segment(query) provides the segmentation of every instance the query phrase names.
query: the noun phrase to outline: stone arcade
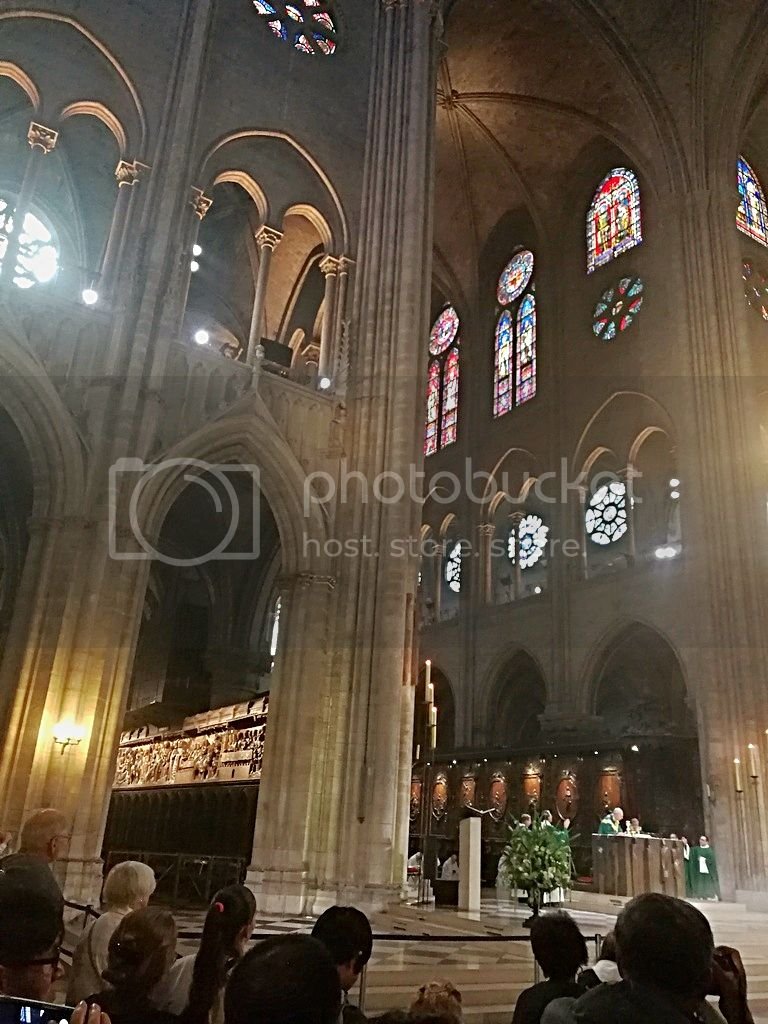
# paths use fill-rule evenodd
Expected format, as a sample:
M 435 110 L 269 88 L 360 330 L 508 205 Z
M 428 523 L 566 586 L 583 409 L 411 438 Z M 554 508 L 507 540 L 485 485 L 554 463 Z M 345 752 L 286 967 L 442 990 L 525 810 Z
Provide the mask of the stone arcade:
M 144 0 L 8 3 L 0 10 L 0 670 L 0 827 L 14 830 L 32 808 L 55 803 L 73 819 L 73 836 L 61 879 L 70 898 L 94 899 L 104 858 L 125 849 L 237 857 L 264 911 L 311 912 L 337 900 L 378 908 L 400 896 L 423 801 L 436 841 L 452 844 L 463 807 L 482 809 L 486 853 L 494 853 L 509 815 L 547 806 L 584 834 L 579 871 L 590 872 L 589 836 L 603 808 L 620 800 L 654 832 L 708 831 L 718 852 L 724 894 L 758 900 L 768 877 L 766 646 L 768 279 L 768 119 L 765 3 L 508 0 Z M 425 786 L 424 659 L 432 659 L 439 746 Z M 197 817 L 206 825 L 183 837 L 178 822 Z

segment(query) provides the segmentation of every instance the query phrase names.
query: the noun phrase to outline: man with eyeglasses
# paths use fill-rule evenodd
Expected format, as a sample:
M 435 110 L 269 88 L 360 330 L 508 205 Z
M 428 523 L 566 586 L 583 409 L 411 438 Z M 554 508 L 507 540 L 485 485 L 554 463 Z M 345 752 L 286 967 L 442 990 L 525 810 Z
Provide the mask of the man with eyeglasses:
M 0 869 L 15 866 L 21 867 L 31 864 L 44 868 L 45 874 L 40 876 L 41 881 L 46 881 L 52 899 L 63 900 L 60 887 L 53 874 L 52 867 L 55 862 L 64 858 L 67 854 L 71 837 L 66 817 L 55 808 L 46 808 L 32 813 L 27 819 L 21 829 L 18 852 L 0 860 Z
M 0 994 L 44 1002 L 50 1000 L 54 983 L 60 976 L 59 957 L 63 931 L 62 908 L 60 898 L 56 899 L 50 888 L 50 870 L 45 866 L 30 859 L 25 863 L 18 863 L 8 866 L 0 865 Z

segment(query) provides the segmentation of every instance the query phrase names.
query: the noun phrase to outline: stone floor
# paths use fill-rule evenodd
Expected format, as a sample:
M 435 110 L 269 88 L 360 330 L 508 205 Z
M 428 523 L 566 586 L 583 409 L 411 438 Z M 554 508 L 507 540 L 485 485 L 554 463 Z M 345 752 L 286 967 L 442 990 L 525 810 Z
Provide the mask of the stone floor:
M 484 897 L 480 915 L 470 915 L 447 909 L 400 906 L 374 916 L 372 922 L 377 937 L 365 981 L 363 1000 L 366 1013 L 372 1017 L 389 1009 L 406 1007 L 421 984 L 432 979 L 449 978 L 462 992 L 466 1020 L 471 1024 L 509 1024 L 517 994 L 534 981 L 534 965 L 522 923 L 528 909 L 487 892 Z M 739 904 L 697 904 L 711 921 L 716 942 L 734 946 L 740 950 L 748 973 L 750 1004 L 757 1024 L 768 1024 L 768 914 L 751 913 Z M 575 892 L 565 906 L 576 918 L 585 936 L 607 933 L 624 901 Z M 257 916 L 253 936 L 311 930 L 313 918 Z M 180 932 L 179 953 L 194 951 L 196 940 L 185 933 L 199 933 L 202 921 L 201 912 L 176 912 Z M 587 943 L 593 956 L 594 942 Z

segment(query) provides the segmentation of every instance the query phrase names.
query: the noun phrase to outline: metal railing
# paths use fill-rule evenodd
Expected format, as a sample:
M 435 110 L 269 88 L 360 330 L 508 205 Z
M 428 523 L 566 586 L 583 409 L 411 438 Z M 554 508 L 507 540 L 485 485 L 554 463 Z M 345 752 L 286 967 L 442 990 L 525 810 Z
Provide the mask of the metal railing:
M 108 853 L 105 863 L 105 874 L 117 863 L 127 860 L 140 861 L 149 865 L 155 873 L 157 885 L 156 894 L 176 909 L 182 901 L 199 901 L 207 906 L 215 892 L 224 886 L 241 882 L 245 876 L 247 864 L 246 859 L 216 855 L 203 855 L 121 850 L 113 850 Z

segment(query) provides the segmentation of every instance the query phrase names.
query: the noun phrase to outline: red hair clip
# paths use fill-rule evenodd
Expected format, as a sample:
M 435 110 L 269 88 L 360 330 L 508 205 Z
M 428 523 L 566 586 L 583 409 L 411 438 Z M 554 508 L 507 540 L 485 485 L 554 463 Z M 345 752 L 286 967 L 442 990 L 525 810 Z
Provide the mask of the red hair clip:
M 213 908 L 220 913 L 224 913 L 225 909 L 223 903 L 217 901 L 213 904 Z

